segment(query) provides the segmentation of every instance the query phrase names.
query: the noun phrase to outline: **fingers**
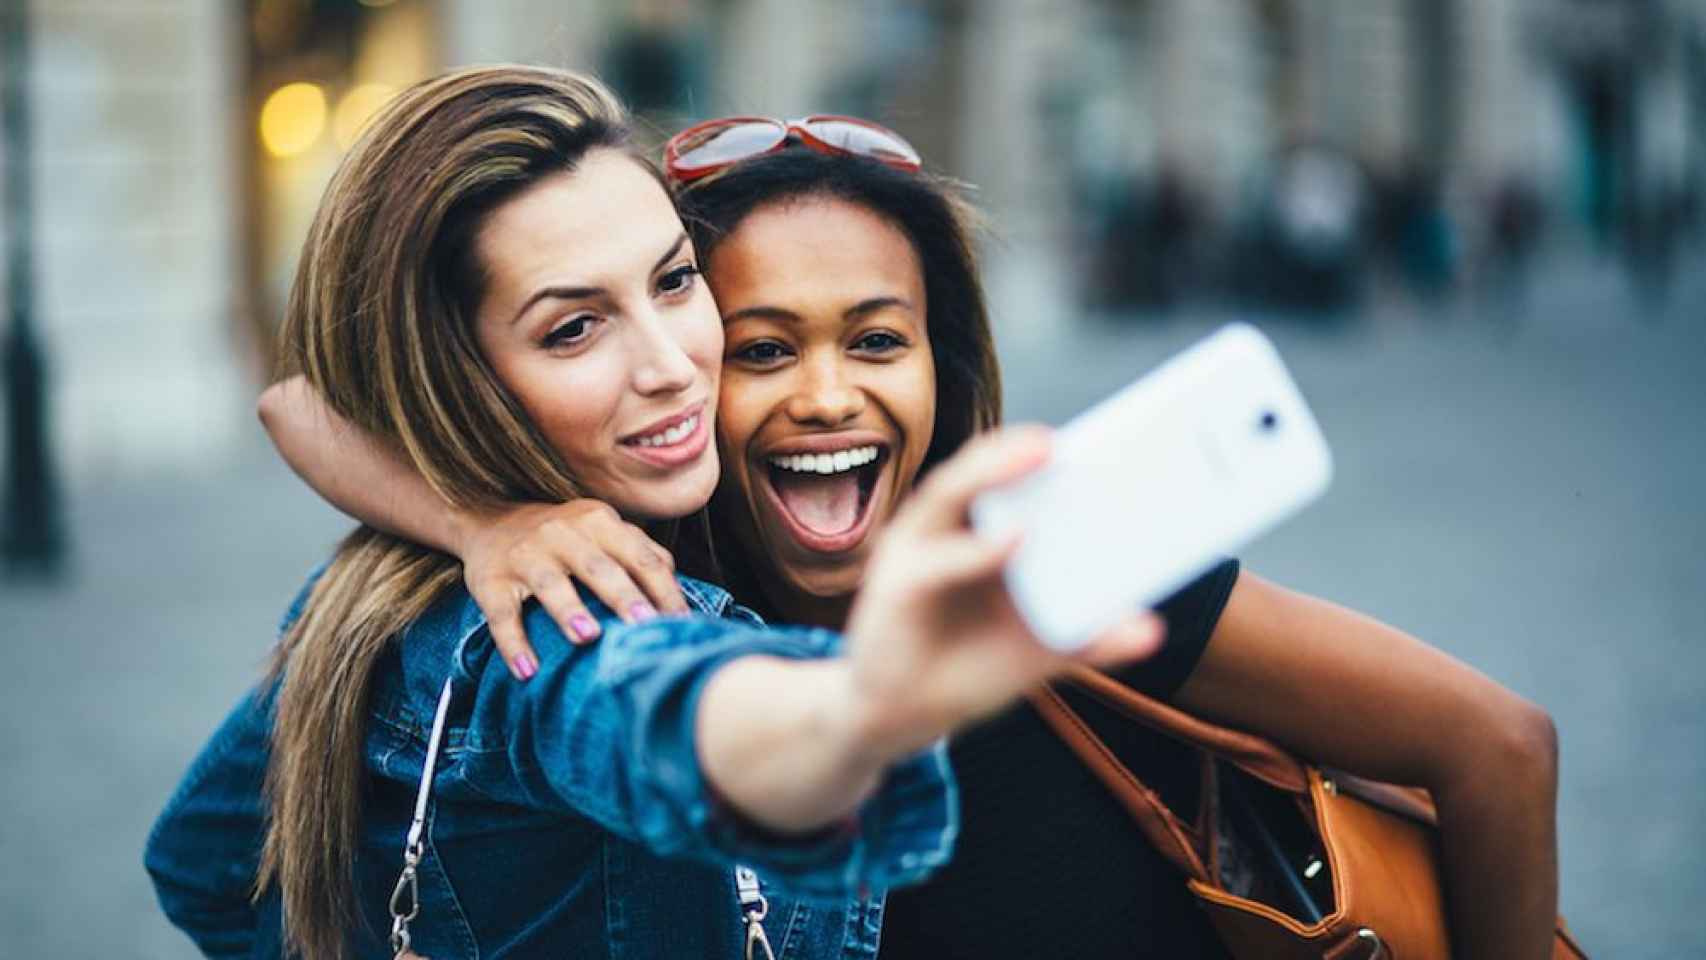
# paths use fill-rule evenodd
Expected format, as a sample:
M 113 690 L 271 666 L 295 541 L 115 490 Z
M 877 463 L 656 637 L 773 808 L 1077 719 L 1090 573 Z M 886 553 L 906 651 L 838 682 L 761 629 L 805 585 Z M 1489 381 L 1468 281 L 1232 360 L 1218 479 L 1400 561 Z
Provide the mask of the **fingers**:
M 604 503 L 584 499 L 561 504 L 522 504 L 482 529 L 464 563 L 469 590 L 488 620 L 494 641 L 512 673 L 523 681 L 537 672 L 539 661 L 524 632 L 520 610 L 528 598 L 535 598 L 572 643 L 592 643 L 603 631 L 582 597 L 583 590 L 605 603 L 625 622 L 638 622 L 656 616 L 658 612 L 686 613 L 689 606 L 674 573 L 674 556 Z
M 675 576 L 675 563 L 673 554 L 653 541 L 639 527 L 622 522 L 615 534 L 622 542 L 608 543 L 607 547 L 655 608 L 667 614 L 683 615 L 689 612 L 687 601 Z
M 606 544 L 614 535 L 602 532 L 597 540 L 576 530 L 563 527 L 550 530 L 552 552 L 558 562 L 543 569 L 542 574 L 548 580 L 562 580 L 565 571 L 579 581 L 594 595 L 626 622 L 638 622 L 656 616 L 657 608 L 622 561 L 622 554 L 613 552 Z M 632 551 L 632 543 L 624 537 L 615 549 Z M 572 634 L 582 641 L 592 639 L 577 630 Z
M 676 614 L 688 613 L 688 605 L 676 579 L 673 555 L 650 538 L 640 527 L 624 521 L 616 511 L 595 502 L 579 501 L 575 507 L 585 507 L 561 522 L 553 521 L 541 527 L 540 535 L 546 544 L 562 561 L 561 565 L 622 618 L 631 621 L 647 619 L 658 611 Z
M 1011 483 L 1040 467 L 1048 460 L 1051 431 L 1041 426 L 1020 426 L 990 432 L 974 439 L 952 457 L 935 468 L 920 485 L 913 500 L 897 519 L 897 524 L 906 519 L 925 532 L 951 529 L 962 525 L 972 501 L 983 492 Z
M 941 587 L 952 588 L 983 580 L 998 574 L 1017 550 L 1020 542 L 1017 534 L 995 542 L 988 541 L 968 533 L 939 536 L 914 554 L 915 574 L 920 582 L 933 583 Z
M 1161 618 L 1152 612 L 1144 611 L 1125 618 L 1098 634 L 1090 643 L 1073 654 L 1070 659 L 1098 668 L 1110 668 L 1146 658 L 1159 651 L 1165 639 L 1165 625 Z
M 547 558 L 535 565 L 529 575 L 530 591 L 570 641 L 578 645 L 587 644 L 597 639 L 601 632 L 600 626 L 571 582 L 569 576 L 558 564 L 562 562 L 554 558 Z
M 538 663 L 537 657 L 527 638 L 521 622 L 521 609 L 526 597 L 525 589 L 519 584 L 499 584 L 486 581 L 469 585 L 470 592 L 477 605 L 486 616 L 490 632 L 501 657 L 512 674 L 519 680 L 525 681 L 537 673 Z

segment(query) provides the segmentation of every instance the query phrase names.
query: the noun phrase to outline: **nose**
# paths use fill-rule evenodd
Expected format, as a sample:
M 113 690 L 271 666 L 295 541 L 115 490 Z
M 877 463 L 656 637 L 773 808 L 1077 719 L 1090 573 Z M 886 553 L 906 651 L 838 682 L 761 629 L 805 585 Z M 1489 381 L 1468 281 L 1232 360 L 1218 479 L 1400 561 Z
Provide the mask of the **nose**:
M 863 392 L 847 378 L 838 357 L 824 357 L 820 359 L 809 359 L 800 366 L 801 378 L 787 405 L 787 413 L 794 422 L 826 426 L 838 426 L 859 416 L 864 411 L 865 401 Z
M 633 353 L 633 384 L 638 393 L 649 396 L 683 392 L 692 386 L 696 379 L 697 367 L 670 326 L 654 312 L 631 318 L 631 329 L 635 332 Z

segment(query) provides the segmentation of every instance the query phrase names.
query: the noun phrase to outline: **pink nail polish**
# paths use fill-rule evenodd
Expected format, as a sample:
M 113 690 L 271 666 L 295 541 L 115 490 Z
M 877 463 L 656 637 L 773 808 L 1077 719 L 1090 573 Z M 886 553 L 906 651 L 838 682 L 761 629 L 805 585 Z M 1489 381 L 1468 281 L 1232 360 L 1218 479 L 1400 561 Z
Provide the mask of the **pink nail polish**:
M 516 658 L 514 665 L 516 671 L 522 680 L 531 679 L 537 672 L 537 666 L 532 657 L 526 654 L 522 654 Z
M 629 610 L 630 616 L 636 621 L 642 622 L 654 618 L 658 615 L 656 610 L 651 604 L 641 601 L 632 605 Z
M 589 642 L 597 637 L 599 630 L 597 623 L 587 613 L 579 613 L 570 618 L 570 626 L 577 638 L 584 642 Z

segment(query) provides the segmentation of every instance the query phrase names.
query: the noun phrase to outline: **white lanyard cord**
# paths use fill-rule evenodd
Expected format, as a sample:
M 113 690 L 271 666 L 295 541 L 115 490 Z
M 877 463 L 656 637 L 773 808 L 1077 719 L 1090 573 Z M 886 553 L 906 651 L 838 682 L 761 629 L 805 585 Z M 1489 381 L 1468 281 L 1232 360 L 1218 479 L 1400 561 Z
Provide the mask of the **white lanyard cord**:
M 447 678 L 441 692 L 429 738 L 422 778 L 418 790 L 413 819 L 405 847 L 415 847 L 419 842 L 424 826 L 431 785 L 435 774 L 436 762 L 440 747 L 452 692 L 451 680 Z
M 389 907 L 393 922 L 390 943 L 395 957 L 400 957 L 409 950 L 411 939 L 408 924 L 419 916 L 420 906 L 418 891 L 418 866 L 425 852 L 421 842 L 434 775 L 452 692 L 451 680 L 447 678 L 440 695 L 429 739 L 412 821 L 404 847 L 404 866 L 391 897 Z

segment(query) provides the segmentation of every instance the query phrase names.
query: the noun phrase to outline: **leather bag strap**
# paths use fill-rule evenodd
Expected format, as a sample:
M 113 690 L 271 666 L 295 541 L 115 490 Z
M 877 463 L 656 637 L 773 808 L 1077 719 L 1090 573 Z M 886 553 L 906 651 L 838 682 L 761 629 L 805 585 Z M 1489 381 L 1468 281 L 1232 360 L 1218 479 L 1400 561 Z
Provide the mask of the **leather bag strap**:
M 1284 749 L 1261 737 L 1208 722 L 1136 691 L 1119 681 L 1091 668 L 1079 665 L 1071 668 L 1066 676 L 1076 686 L 1123 715 L 1173 739 L 1204 749 L 1276 788 L 1299 794 L 1308 792 L 1309 782 L 1305 766 Z
M 1273 787 L 1304 795 L 1309 791 L 1307 767 L 1286 750 L 1261 737 L 1208 722 L 1134 690 L 1115 679 L 1085 666 L 1074 666 L 1066 677 L 1075 686 L 1123 715 L 1173 739 L 1209 752 Z M 1436 809 L 1427 791 L 1418 787 L 1397 785 L 1353 775 L 1339 770 L 1322 771 L 1343 791 L 1381 808 L 1431 826 L 1437 824 Z
M 1161 800 L 1158 795 L 1133 774 L 1053 689 L 1045 688 L 1032 695 L 1031 702 L 1054 732 L 1108 789 L 1133 818 L 1153 847 L 1189 877 L 1206 882 L 1209 878 L 1209 872 L 1192 840 L 1192 831 Z
M 1115 679 L 1088 667 L 1078 666 L 1070 669 L 1067 679 L 1088 694 L 1124 716 L 1169 737 L 1224 759 L 1276 788 L 1302 794 L 1310 788 L 1305 767 L 1284 750 L 1262 738 L 1204 721 L 1134 690 Z M 1196 842 L 1196 832 L 1176 815 L 1149 786 L 1129 770 L 1054 689 L 1045 687 L 1030 698 L 1045 722 L 1107 788 L 1133 818 L 1154 848 L 1188 876 L 1209 883 L 1210 873 Z

